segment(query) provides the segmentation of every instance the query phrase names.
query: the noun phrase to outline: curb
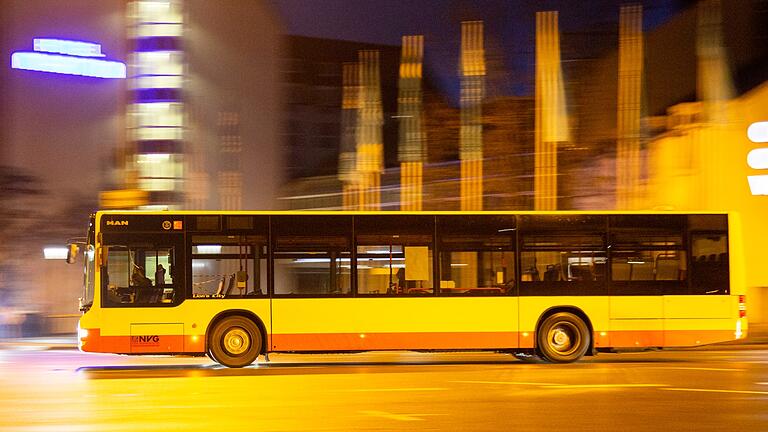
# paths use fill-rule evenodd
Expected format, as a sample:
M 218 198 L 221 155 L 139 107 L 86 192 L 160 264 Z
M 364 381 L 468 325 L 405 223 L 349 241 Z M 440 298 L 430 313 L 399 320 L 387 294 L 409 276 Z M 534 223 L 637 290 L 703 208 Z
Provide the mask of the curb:
M 8 339 L 0 340 L 0 350 L 78 350 L 78 345 L 74 336 L 70 337 L 54 338 L 28 338 Z

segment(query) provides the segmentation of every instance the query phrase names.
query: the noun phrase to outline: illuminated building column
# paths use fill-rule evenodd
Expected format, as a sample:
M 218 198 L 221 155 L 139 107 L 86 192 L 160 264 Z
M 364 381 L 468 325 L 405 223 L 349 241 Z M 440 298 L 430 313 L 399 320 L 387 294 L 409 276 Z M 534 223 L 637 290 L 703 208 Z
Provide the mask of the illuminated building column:
M 698 3 L 697 48 L 697 97 L 702 103 L 701 119 L 708 127 L 705 133 L 699 134 L 690 149 L 692 158 L 698 164 L 693 169 L 699 174 L 698 195 L 701 209 L 721 209 L 730 193 L 721 179 L 729 174 L 722 162 L 727 156 L 729 135 L 727 130 L 727 104 L 734 96 L 735 92 L 729 70 L 726 52 L 723 42 L 721 4 L 720 0 L 706 0 Z
M 423 36 L 403 36 L 402 41 L 402 51 L 399 75 L 398 117 L 400 121 L 398 154 L 401 165 L 400 209 L 407 211 L 422 211 L 423 179 L 423 164 L 425 157 L 425 133 L 422 120 L 422 92 Z
M 356 168 L 359 178 L 359 209 L 364 210 L 380 210 L 380 179 L 383 168 L 383 144 L 382 131 L 383 119 L 380 84 L 379 59 L 379 51 L 373 50 L 361 50 L 359 54 L 359 76 L 360 80 L 359 107 L 357 119 L 356 144 Z
M 462 35 L 460 64 L 461 82 L 461 117 L 459 147 L 459 154 L 461 165 L 461 182 L 460 186 L 461 200 L 461 210 L 483 210 L 483 154 L 482 121 L 482 104 L 484 96 L 485 77 L 486 71 L 484 55 L 483 32 L 483 23 L 479 21 L 462 22 Z
M 128 109 L 128 135 L 131 145 L 125 158 L 136 188 L 149 192 L 149 208 L 162 208 L 177 207 L 182 203 L 184 113 L 182 96 L 183 74 L 184 69 L 182 47 L 183 21 L 182 4 L 181 0 L 138 0 L 129 3 L 129 36 L 133 45 L 129 70 L 129 84 L 133 100 Z
M 726 121 L 725 102 L 733 98 L 735 93 L 732 80 L 730 76 L 725 47 L 723 43 L 721 10 L 722 6 L 720 0 L 706 0 L 698 4 L 697 51 L 697 89 L 698 99 L 704 102 L 706 120 L 711 123 L 722 123 Z
M 359 208 L 359 180 L 356 170 L 356 142 L 357 120 L 359 108 L 359 77 L 360 69 L 358 63 L 343 63 L 342 68 L 342 97 L 341 140 L 339 158 L 338 177 L 342 184 L 342 209 L 347 210 L 355 210 Z
M 568 131 L 563 80 L 561 71 L 558 20 L 558 13 L 554 11 L 536 12 L 536 74 L 535 97 L 535 160 L 534 183 L 534 210 L 557 210 L 557 150 L 558 142 L 568 142 Z
M 242 151 L 241 135 L 239 130 L 240 122 L 239 114 L 233 111 L 219 112 L 218 120 L 219 148 L 222 166 L 227 168 L 219 170 L 218 178 L 219 210 L 242 210 L 242 173 L 241 169 Z
M 640 182 L 640 135 L 641 97 L 643 70 L 642 6 L 638 5 L 623 6 L 620 11 L 619 30 L 619 55 L 617 121 L 616 190 L 616 208 L 622 210 L 635 209 L 639 208 Z

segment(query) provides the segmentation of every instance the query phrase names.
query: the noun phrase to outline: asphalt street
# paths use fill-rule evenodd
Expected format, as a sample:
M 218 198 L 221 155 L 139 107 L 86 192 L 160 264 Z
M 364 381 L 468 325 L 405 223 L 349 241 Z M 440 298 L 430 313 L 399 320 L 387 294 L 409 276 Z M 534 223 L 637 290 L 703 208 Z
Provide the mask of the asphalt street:
M 0 350 L 0 430 L 21 431 L 257 430 L 261 431 L 434 430 L 490 431 L 495 430 L 726 430 L 755 431 L 768 430 L 768 345 L 743 346 L 735 345 L 685 350 L 603 354 L 570 365 L 526 363 L 501 353 L 429 353 L 395 352 L 325 355 L 272 354 L 268 363 L 261 357 L 258 364 L 244 369 L 226 369 L 200 357 L 135 357 L 81 353 L 68 349 L 41 349 L 29 346 Z

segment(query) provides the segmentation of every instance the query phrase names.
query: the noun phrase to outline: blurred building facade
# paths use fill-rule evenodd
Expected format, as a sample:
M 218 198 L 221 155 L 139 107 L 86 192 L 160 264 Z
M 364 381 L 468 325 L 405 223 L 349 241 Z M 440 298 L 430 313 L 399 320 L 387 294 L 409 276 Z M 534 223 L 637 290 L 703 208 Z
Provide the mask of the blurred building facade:
M 94 79 L 0 68 L 0 166 L 13 166 L 30 176 L 46 194 L 28 194 L 11 203 L 34 223 L 23 226 L 35 235 L 18 254 L 19 269 L 0 274 L 0 288 L 16 293 L 0 297 L 6 304 L 29 305 L 51 316 L 73 312 L 81 284 L 81 268 L 41 259 L 41 247 L 83 234 L 87 212 L 97 207 L 96 196 L 102 190 L 142 189 L 151 192 L 147 205 L 200 209 L 341 209 L 344 205 L 338 162 L 345 126 L 342 105 L 344 64 L 357 64 L 361 51 L 378 51 L 381 110 L 382 168 L 379 193 L 382 210 L 400 210 L 402 169 L 398 155 L 401 47 L 292 36 L 282 39 L 280 21 L 267 3 L 210 2 L 202 0 L 74 1 L 33 0 L 4 3 L 0 11 L 0 49 L 7 60 L 13 51 L 31 48 L 32 37 L 53 36 L 67 39 L 97 41 L 112 58 L 129 62 L 134 73 L 131 81 Z M 746 165 L 746 153 L 757 146 L 745 137 L 749 123 L 768 120 L 766 8 L 764 0 L 720 1 L 720 37 L 724 62 L 732 73 L 734 94 L 719 102 L 717 122 L 707 115 L 713 94 L 702 89 L 702 58 L 699 34 L 700 10 L 694 6 L 644 34 L 639 99 L 640 127 L 629 132 L 619 126 L 619 25 L 575 34 L 548 34 L 559 42 L 556 68 L 562 68 L 562 115 L 567 115 L 567 139 L 555 139 L 554 205 L 558 209 L 616 209 L 618 141 L 627 134 L 638 134 L 636 208 L 740 211 L 744 223 L 747 277 L 758 306 L 750 319 L 765 321 L 768 278 L 761 268 L 768 255 L 761 246 L 768 234 L 762 220 L 768 209 L 765 196 L 751 196 L 746 177 L 756 173 Z M 537 134 L 535 97 L 488 94 L 478 106 L 482 170 L 482 208 L 488 210 L 529 210 L 534 208 Z M 426 61 L 422 78 L 422 130 L 426 138 L 422 157 L 422 210 L 461 210 L 461 109 L 433 85 Z M 143 34 L 130 7 L 139 3 L 172 8 L 163 22 L 182 31 Z M 173 61 L 163 67 L 151 62 L 155 56 Z M 423 51 L 429 57 L 430 39 L 423 40 Z M 63 221 L 52 230 L 50 220 Z
M 280 19 L 267 3 L 254 3 L 160 0 L 132 1 L 121 0 L 60 2 L 49 0 L 3 2 L 0 8 L 0 51 L 5 65 L 0 70 L 0 165 L 28 184 L 27 192 L 11 193 L 3 185 L 3 207 L 14 210 L 2 213 L 2 223 L 18 229 L 1 231 L 3 244 L 13 245 L 0 251 L 4 267 L 0 272 L 0 306 L 49 318 L 49 331 L 72 332 L 79 297 L 82 289 L 82 267 L 68 266 L 59 260 L 43 260 L 44 246 L 63 246 L 69 238 L 84 236 L 88 213 L 99 208 L 99 192 L 148 190 L 147 206 L 205 209 L 276 209 L 278 189 L 283 180 L 284 157 L 280 141 L 281 91 L 279 87 L 279 55 L 283 33 Z M 12 52 L 31 49 L 35 37 L 49 37 L 98 43 L 108 58 L 128 63 L 130 80 L 105 79 L 9 69 Z
M 359 50 L 378 50 L 380 54 L 380 77 L 383 112 L 383 143 L 384 169 L 381 179 L 381 201 L 383 210 L 400 210 L 401 166 L 398 156 L 400 128 L 408 121 L 399 116 L 398 99 L 400 76 L 401 47 L 365 44 L 346 41 L 288 36 L 283 78 L 287 103 L 284 130 L 289 151 L 288 181 L 282 191 L 284 206 L 293 209 L 343 209 L 343 185 L 337 174 L 344 129 L 342 104 L 343 64 L 356 64 Z M 479 128 L 483 135 L 476 140 L 482 141 L 483 209 L 530 209 L 532 187 L 534 111 L 533 98 L 494 95 L 483 100 Z M 446 94 L 434 85 L 428 68 L 424 66 L 422 80 L 422 121 L 419 132 L 425 137 L 422 167 L 422 210 L 459 210 L 461 206 L 461 174 L 460 151 L 461 109 L 450 102 Z M 430 41 L 424 40 L 423 51 L 428 55 Z
M 127 3 L 127 20 L 129 44 L 131 48 L 128 65 L 128 88 L 127 127 L 128 145 L 124 153 L 117 156 L 117 164 L 123 172 L 123 185 L 126 190 L 137 189 L 143 192 L 146 201 L 142 207 L 160 209 L 178 207 L 183 203 L 183 194 L 185 167 L 185 116 L 184 95 L 185 65 L 183 40 L 184 30 L 184 3 L 179 0 L 131 1 Z
M 761 322 L 768 320 L 768 277 L 761 269 L 768 255 L 763 245 L 768 235 L 763 219 L 768 212 L 766 196 L 751 195 L 746 176 L 756 174 L 746 163 L 747 152 L 758 146 L 747 139 L 746 130 L 751 123 L 766 120 L 768 73 L 768 29 L 764 24 L 768 19 L 767 2 L 751 0 L 719 1 L 707 0 L 696 4 L 643 35 L 644 60 L 640 94 L 641 98 L 640 158 L 635 161 L 640 183 L 633 199 L 639 204 L 634 208 L 664 210 L 735 211 L 740 215 L 743 227 L 745 263 L 750 302 L 750 321 Z M 582 156 L 565 163 L 560 173 L 566 190 L 562 199 L 567 207 L 580 209 L 611 208 L 618 180 L 613 174 L 621 156 L 617 151 L 619 99 L 619 58 L 616 40 L 599 36 L 606 48 L 601 55 L 581 61 L 569 72 L 575 112 L 574 131 Z
M 118 0 L 99 2 L 80 0 L 64 3 L 40 0 L 20 2 L 3 2 L 0 13 L 0 55 L 3 60 L 0 69 L 0 112 L 0 152 L 5 171 L 21 181 L 2 186 L 2 225 L 14 229 L 1 231 L 3 273 L 0 282 L 0 308 L 22 315 L 22 328 L 27 328 L 42 317 L 77 313 L 78 298 L 82 290 L 82 266 L 66 266 L 63 261 L 43 260 L 43 247 L 63 246 L 69 238 L 86 234 L 88 212 L 97 206 L 98 191 L 111 188 L 115 165 L 114 150 L 124 144 L 124 81 L 10 69 L 12 52 L 33 50 L 33 38 L 50 37 L 98 43 L 108 58 L 124 62 L 126 58 L 125 2 Z M 74 318 L 52 318 L 52 329 L 73 330 Z
M 549 37 L 562 44 L 562 65 L 564 92 L 554 98 L 566 104 L 554 108 L 568 124 L 559 130 L 569 139 L 559 139 L 553 161 L 557 209 L 664 209 L 740 212 L 744 225 L 747 281 L 755 307 L 752 320 L 763 321 L 768 317 L 762 304 L 768 279 L 758 270 L 768 255 L 761 247 L 768 235 L 761 221 L 768 208 L 764 197 L 751 195 L 746 177 L 755 172 L 746 165 L 746 155 L 755 145 L 746 138 L 746 129 L 751 122 L 767 120 L 760 107 L 768 105 L 765 96 L 767 46 L 765 1 L 755 0 L 717 1 L 707 0 L 693 5 L 657 28 L 641 33 L 643 10 L 635 6 L 621 10 L 622 24 L 577 34 L 565 34 L 558 40 L 557 30 Z M 532 122 L 536 111 L 532 98 L 500 98 L 483 102 L 483 156 L 483 209 L 531 209 L 535 191 L 534 134 L 545 133 Z M 437 92 L 425 89 L 424 115 L 427 152 L 424 168 L 423 209 L 458 209 L 458 146 L 459 112 L 449 106 L 431 107 L 429 101 Z M 291 208 L 341 208 L 338 183 L 330 173 L 325 177 L 307 177 L 291 182 L 285 194 Z M 389 209 L 397 209 L 395 196 L 401 189 L 399 168 L 388 159 L 381 188 Z M 397 75 L 382 70 L 382 83 L 394 83 Z M 494 149 L 494 135 L 513 136 Z M 326 56 L 326 62 L 354 61 L 353 54 L 339 60 Z M 718 34 L 702 34 L 702 25 L 711 31 L 715 22 Z M 385 139 L 385 152 L 390 152 L 395 142 Z M 437 167 L 438 176 L 429 180 L 430 167 Z M 443 117 L 436 126 L 431 119 Z M 734 78 L 729 92 L 729 74 Z M 428 39 L 423 50 L 430 52 Z M 712 116 L 713 102 L 718 116 Z

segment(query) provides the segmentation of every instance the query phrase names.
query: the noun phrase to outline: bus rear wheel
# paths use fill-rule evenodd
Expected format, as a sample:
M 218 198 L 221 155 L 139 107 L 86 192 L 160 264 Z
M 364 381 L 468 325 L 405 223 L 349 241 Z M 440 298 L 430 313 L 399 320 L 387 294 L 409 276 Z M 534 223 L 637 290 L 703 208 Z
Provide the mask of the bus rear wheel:
M 590 345 L 590 334 L 587 326 L 581 318 L 569 312 L 558 312 L 549 316 L 542 322 L 537 331 L 537 343 L 538 351 L 545 360 L 555 363 L 567 363 L 576 361 L 585 355 Z
M 209 354 L 217 362 L 227 367 L 236 368 L 247 366 L 254 362 L 260 353 L 262 344 L 262 336 L 260 330 L 250 319 L 240 316 L 229 316 L 217 322 L 212 329 L 209 341 Z

